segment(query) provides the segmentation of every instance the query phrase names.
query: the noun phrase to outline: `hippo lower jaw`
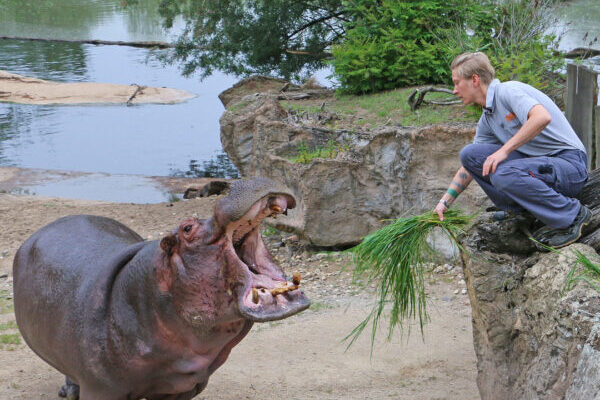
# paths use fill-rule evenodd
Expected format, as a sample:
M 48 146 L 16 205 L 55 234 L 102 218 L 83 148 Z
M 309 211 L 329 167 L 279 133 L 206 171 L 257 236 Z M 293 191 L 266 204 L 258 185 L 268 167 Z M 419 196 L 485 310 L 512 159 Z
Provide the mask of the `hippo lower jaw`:
M 230 239 L 231 249 L 236 254 L 237 262 L 237 268 L 241 268 L 244 279 L 235 286 L 235 294 L 237 298 L 238 310 L 243 317 L 254 322 L 263 322 L 283 319 L 302 311 L 310 306 L 310 301 L 298 287 L 292 282 L 287 282 L 283 271 L 275 262 L 266 247 L 259 232 L 259 226 L 264 218 L 288 213 L 289 196 L 282 194 L 277 194 L 264 197 L 258 201 L 241 219 L 230 224 L 227 235 Z

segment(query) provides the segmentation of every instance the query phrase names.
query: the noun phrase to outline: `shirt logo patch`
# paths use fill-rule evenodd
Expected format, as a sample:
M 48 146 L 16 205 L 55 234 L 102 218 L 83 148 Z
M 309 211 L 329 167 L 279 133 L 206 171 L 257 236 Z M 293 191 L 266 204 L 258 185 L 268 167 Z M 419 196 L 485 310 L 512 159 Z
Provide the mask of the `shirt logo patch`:
M 515 114 L 511 112 L 512 113 L 507 114 L 505 117 L 507 121 L 508 122 L 510 122 L 517 117 L 516 116 Z

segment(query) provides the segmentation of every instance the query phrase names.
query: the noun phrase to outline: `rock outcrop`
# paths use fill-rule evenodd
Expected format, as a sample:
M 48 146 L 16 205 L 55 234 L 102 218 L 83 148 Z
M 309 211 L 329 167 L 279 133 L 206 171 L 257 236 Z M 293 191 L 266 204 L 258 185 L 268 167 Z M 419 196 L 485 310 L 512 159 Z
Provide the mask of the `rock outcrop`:
M 489 214 L 483 214 L 462 242 L 468 253 L 463 253 L 464 271 L 472 309 L 474 344 L 478 362 L 478 384 L 482 400 L 563 399 L 597 399 L 600 393 L 600 294 L 584 282 L 577 283 L 570 291 L 565 285 L 579 252 L 600 266 L 599 246 L 591 240 L 600 232 L 600 198 L 589 195 L 595 191 L 594 184 L 588 184 L 582 197 L 593 210 L 593 220 L 584 232 L 586 236 L 580 241 L 592 244 L 596 248 L 578 242 L 557 252 L 540 253 L 533 244 L 521 231 L 515 221 L 491 222 Z M 600 175 L 597 170 L 590 182 L 597 180 Z
M 280 99 L 314 96 L 325 99 L 332 94 L 328 90 L 293 87 L 281 81 L 264 78 L 252 78 L 243 81 L 220 96 L 227 109 L 221 118 L 221 140 L 225 151 L 244 177 L 264 176 L 283 183 L 293 190 L 298 200 L 298 206 L 285 217 L 281 217 L 273 223 L 279 228 L 294 231 L 312 245 L 327 247 L 341 247 L 357 243 L 366 234 L 381 226 L 382 220 L 432 209 L 459 167 L 458 153 L 463 146 L 472 140 L 474 133 L 474 124 L 460 124 L 413 127 L 388 126 L 371 132 L 327 129 L 318 124 L 305 124 L 280 105 Z M 331 147 L 335 149 L 336 157 L 315 159 L 306 164 L 292 161 L 302 144 L 311 149 Z M 484 193 L 473 184 L 459 199 L 458 205 L 472 212 L 485 201 Z

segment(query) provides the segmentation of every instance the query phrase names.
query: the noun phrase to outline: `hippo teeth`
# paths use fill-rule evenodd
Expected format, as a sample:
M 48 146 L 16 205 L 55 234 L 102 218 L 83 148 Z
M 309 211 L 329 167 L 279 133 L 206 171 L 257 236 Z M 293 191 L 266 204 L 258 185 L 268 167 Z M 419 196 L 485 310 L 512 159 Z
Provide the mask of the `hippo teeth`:
M 292 291 L 299 289 L 301 278 L 299 273 L 295 272 L 293 275 L 291 284 L 286 281 L 281 282 L 280 286 L 271 289 L 252 287 L 252 301 L 255 305 L 259 303 L 259 292 L 264 293 L 269 292 L 273 297 Z
M 271 205 L 270 209 L 274 212 L 274 213 L 279 214 L 283 213 L 283 209 L 280 206 L 276 205 Z

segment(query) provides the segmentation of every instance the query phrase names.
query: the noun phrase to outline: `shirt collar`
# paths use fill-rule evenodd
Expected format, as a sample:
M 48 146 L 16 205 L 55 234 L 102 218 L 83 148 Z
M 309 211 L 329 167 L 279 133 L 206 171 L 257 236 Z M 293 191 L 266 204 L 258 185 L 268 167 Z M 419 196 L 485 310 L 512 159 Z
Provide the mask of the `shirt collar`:
M 490 84 L 488 87 L 486 98 L 486 105 L 484 108 L 485 112 L 492 113 L 494 110 L 494 102 L 495 92 L 497 87 L 500 83 L 499 79 L 494 79 Z

